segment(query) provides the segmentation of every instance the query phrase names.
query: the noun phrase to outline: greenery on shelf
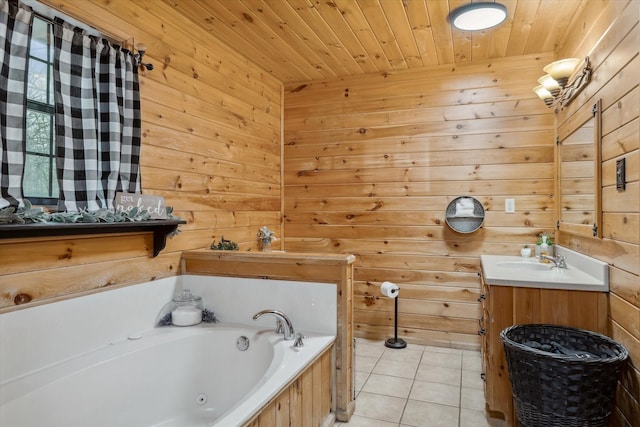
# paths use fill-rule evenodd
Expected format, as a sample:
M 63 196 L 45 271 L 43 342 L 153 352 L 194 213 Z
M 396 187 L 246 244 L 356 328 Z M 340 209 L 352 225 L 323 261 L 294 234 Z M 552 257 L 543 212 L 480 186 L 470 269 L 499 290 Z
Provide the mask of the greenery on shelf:
M 221 236 L 221 241 L 217 244 L 215 244 L 215 239 L 213 244 L 211 245 L 211 249 L 216 250 L 239 250 L 239 245 L 231 240 L 224 239 L 224 236 Z
M 152 219 L 150 213 L 144 209 L 133 208 L 127 212 L 117 212 L 107 209 L 100 209 L 96 211 L 64 212 L 58 212 L 50 213 L 39 207 L 33 207 L 29 200 L 24 200 L 24 207 L 17 208 L 13 207 L 7 207 L 0 209 L 0 224 L 20 224 L 43 223 L 116 223 L 146 221 Z M 180 219 L 171 214 L 174 208 L 170 207 L 166 207 L 168 219 Z

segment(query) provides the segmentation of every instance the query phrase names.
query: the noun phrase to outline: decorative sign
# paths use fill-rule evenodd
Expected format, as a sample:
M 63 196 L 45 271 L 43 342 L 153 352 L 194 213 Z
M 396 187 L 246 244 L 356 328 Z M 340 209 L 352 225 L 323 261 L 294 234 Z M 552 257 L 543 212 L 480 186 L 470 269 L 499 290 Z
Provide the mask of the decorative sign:
M 167 211 L 166 211 L 164 198 L 160 196 L 154 196 L 131 193 L 116 193 L 116 195 L 114 203 L 116 212 L 128 212 L 134 208 L 143 209 L 149 212 L 152 219 L 167 219 Z

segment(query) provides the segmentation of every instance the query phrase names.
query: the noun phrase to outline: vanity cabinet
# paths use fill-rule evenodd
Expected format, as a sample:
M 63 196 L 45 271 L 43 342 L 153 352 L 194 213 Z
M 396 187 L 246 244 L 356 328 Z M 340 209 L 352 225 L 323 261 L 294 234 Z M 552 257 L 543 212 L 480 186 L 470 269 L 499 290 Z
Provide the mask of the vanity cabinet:
M 487 411 L 501 414 L 510 426 L 515 425 L 516 420 L 505 352 L 500 336 L 502 330 L 514 324 L 541 323 L 564 325 L 593 331 L 607 335 L 607 292 L 601 292 L 548 289 L 503 285 L 494 285 L 485 282 L 481 273 L 482 291 L 479 300 L 482 305 L 483 314 L 480 320 L 481 347 Z

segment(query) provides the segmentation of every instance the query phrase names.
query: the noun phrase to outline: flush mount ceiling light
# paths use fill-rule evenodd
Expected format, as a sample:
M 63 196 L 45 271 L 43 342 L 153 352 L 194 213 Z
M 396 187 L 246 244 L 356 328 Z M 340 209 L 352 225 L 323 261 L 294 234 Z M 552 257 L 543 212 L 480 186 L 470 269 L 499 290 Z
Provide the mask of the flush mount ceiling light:
M 457 29 L 464 31 L 475 31 L 482 30 L 494 27 L 504 22 L 507 16 L 507 10 L 505 6 L 499 3 L 491 2 L 480 2 L 478 3 L 471 3 L 460 7 L 452 11 L 448 17 L 448 21 Z

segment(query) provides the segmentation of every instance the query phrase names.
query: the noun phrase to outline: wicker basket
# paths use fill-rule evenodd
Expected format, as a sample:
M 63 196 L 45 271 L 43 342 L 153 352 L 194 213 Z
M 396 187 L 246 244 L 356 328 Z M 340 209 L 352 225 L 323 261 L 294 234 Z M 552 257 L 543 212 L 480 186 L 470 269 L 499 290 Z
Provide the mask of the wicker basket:
M 532 325 L 515 325 L 503 330 L 500 335 L 504 345 L 517 415 L 521 425 L 525 427 L 586 427 L 607 426 L 615 391 L 623 364 L 628 356 L 627 350 L 621 345 L 607 337 L 590 331 L 554 325 Z

